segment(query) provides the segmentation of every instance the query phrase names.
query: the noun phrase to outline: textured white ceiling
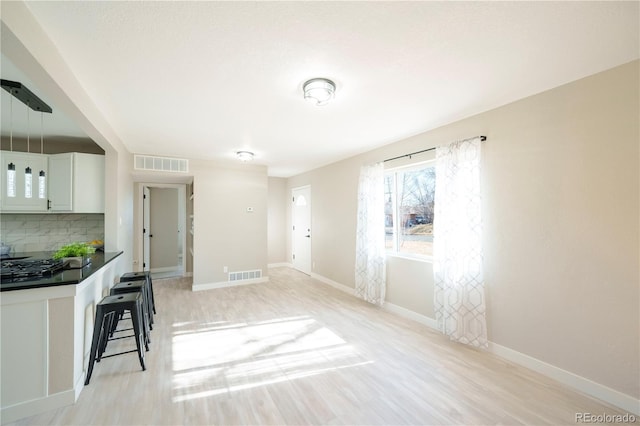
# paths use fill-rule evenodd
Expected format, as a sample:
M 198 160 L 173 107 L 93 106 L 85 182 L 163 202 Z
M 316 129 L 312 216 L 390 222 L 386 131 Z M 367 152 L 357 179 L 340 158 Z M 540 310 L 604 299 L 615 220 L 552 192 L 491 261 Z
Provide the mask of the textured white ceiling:
M 271 176 L 290 176 L 510 102 L 635 59 L 639 58 L 639 2 L 129 2 L 26 2 L 28 6 L 104 116 L 132 152 L 203 159 L 232 159 L 236 150 L 254 150 L 256 163 L 268 165 Z M 318 108 L 302 100 L 302 82 L 315 77 L 331 78 L 338 85 L 335 102 Z

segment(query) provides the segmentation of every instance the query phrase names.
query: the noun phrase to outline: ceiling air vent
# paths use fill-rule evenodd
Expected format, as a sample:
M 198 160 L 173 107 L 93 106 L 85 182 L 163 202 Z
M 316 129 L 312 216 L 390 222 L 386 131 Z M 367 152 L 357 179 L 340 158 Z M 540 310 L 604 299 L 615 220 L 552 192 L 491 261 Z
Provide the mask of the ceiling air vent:
M 169 172 L 188 173 L 188 159 L 182 159 L 163 157 L 140 155 L 135 154 L 134 157 L 134 169 L 138 170 L 155 171 Z

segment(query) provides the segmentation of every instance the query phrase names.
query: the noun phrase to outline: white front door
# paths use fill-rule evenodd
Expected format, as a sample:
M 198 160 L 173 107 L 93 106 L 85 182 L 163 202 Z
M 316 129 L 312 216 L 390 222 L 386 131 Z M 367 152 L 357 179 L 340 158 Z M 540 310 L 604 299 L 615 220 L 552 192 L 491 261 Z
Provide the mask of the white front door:
M 296 188 L 292 189 L 292 221 L 293 225 L 292 234 L 292 260 L 294 268 L 304 273 L 311 274 L 311 241 L 312 237 L 311 230 L 311 189 L 309 185 L 304 187 Z

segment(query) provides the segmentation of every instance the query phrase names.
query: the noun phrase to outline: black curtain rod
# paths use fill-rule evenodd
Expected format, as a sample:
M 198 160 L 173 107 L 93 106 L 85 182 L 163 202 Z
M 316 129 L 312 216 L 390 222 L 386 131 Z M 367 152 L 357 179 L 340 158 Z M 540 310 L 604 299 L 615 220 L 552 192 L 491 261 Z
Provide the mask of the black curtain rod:
M 437 148 L 435 147 L 431 147 L 433 148 L 426 149 L 395 157 L 383 160 L 386 162 L 406 157 L 410 157 L 414 155 L 434 150 Z M 486 136 L 480 136 L 481 141 L 486 141 Z

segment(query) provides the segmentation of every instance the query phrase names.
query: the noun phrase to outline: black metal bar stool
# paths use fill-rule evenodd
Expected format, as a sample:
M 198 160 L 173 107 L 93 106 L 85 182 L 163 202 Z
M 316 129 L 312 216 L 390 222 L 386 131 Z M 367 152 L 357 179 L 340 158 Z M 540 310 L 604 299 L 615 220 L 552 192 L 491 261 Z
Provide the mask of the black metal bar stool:
M 144 323 L 145 338 L 147 343 L 151 343 L 151 331 L 153 328 L 153 312 L 151 309 L 151 297 L 148 288 L 146 279 L 142 279 L 137 281 L 131 281 L 121 282 L 113 286 L 110 291 L 110 295 L 118 294 L 133 293 L 140 292 L 142 295 L 142 308 Z M 122 318 L 124 313 L 122 310 L 114 317 L 109 336 L 113 338 L 113 333 L 117 331 L 118 323 Z
M 145 361 L 145 350 L 148 351 L 148 345 L 146 339 L 144 328 L 143 298 L 139 291 L 134 293 L 130 293 L 106 296 L 96 306 L 96 314 L 89 362 L 85 385 L 89 384 L 95 362 L 100 362 L 101 359 L 133 352 L 137 351 L 140 364 L 143 371 L 146 370 Z M 105 356 L 103 356 L 109 336 L 113 320 L 120 311 L 129 311 L 133 324 L 133 335 L 124 337 L 134 337 L 136 342 L 136 350 L 131 350 Z
M 135 281 L 143 279 L 147 280 L 149 288 L 149 292 L 151 295 L 151 300 L 153 313 L 156 314 L 156 308 L 154 295 L 153 288 L 151 273 L 148 271 L 141 271 L 139 272 L 128 272 L 124 274 L 120 278 L 120 282 Z

